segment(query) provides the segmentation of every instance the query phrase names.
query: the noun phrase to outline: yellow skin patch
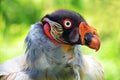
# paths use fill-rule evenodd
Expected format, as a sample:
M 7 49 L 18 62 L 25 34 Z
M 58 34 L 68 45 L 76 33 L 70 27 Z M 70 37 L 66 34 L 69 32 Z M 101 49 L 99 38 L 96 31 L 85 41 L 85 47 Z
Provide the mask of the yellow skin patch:
M 74 56 L 73 51 L 72 53 L 73 49 L 73 46 L 65 44 L 61 44 L 61 46 L 62 46 L 67 58 L 70 59 L 72 59 Z

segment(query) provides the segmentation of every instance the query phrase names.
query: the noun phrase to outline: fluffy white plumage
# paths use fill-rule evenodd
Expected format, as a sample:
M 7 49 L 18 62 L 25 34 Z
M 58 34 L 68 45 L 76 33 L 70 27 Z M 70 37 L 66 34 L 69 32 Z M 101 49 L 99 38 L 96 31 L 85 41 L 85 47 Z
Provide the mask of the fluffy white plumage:
M 70 50 L 66 52 L 67 51 L 64 51 L 63 47 L 57 46 L 52 43 L 44 34 L 42 29 L 42 25 L 41 25 L 37 23 L 33 25 L 26 39 L 27 47 L 26 54 L 23 54 L 22 56 L 9 60 L 0 66 L 0 80 L 104 80 L 104 75 L 102 66 L 93 58 L 89 56 L 82 56 L 80 49 L 80 45 L 76 46 L 75 46 Z

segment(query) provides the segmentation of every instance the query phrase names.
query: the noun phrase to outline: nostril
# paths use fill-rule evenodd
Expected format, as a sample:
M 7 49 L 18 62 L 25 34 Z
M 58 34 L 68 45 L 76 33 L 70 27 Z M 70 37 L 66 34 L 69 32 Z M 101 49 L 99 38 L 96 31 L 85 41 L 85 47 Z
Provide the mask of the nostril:
M 86 46 L 87 45 L 89 45 L 91 41 L 91 40 L 94 35 L 90 33 L 86 33 L 84 38 Z

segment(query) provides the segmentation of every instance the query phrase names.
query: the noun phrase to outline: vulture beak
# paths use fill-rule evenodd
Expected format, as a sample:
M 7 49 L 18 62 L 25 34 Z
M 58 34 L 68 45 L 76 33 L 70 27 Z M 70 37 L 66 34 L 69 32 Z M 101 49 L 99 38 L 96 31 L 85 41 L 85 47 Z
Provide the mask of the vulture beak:
M 71 31 L 70 36 L 70 40 L 74 40 L 70 42 L 73 42 L 77 44 L 80 43 L 81 45 L 85 45 L 89 47 L 89 48 L 96 49 L 94 50 L 98 51 L 100 47 L 100 40 L 98 35 L 96 29 L 90 26 L 85 22 L 81 22 L 79 25 L 79 29 L 77 30 L 75 30 L 75 28 Z M 63 33 L 63 30 L 61 25 L 55 22 L 48 19 L 49 18 L 45 18 L 41 21 L 43 21 L 44 24 L 45 22 L 44 27 L 44 31 L 47 36 L 56 44 L 62 43 L 66 43 L 66 44 L 68 43 L 64 40 L 65 39 L 61 37 Z M 75 34 L 75 32 L 77 32 L 78 30 L 78 33 Z M 81 40 L 81 44 L 80 42 Z
M 95 49 L 97 52 L 99 50 L 100 46 L 100 40 L 98 35 L 96 29 L 90 26 L 86 23 L 85 22 L 81 22 L 79 26 L 79 34 L 81 38 L 81 43 L 82 45 L 86 45 L 90 48 Z

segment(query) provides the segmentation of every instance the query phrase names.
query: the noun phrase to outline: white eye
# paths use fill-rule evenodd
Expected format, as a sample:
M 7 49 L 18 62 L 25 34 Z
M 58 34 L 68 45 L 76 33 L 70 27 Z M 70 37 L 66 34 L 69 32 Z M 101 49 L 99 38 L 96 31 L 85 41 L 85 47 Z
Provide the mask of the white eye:
M 64 23 L 64 24 L 66 28 L 70 28 L 71 26 L 71 22 L 66 20 Z
M 72 27 L 72 20 L 68 18 L 64 19 L 63 22 L 64 28 L 69 29 Z

